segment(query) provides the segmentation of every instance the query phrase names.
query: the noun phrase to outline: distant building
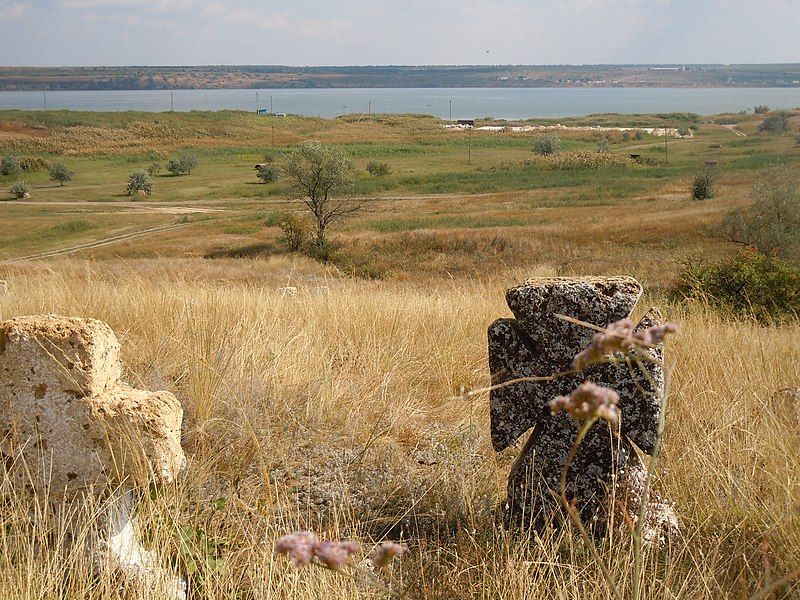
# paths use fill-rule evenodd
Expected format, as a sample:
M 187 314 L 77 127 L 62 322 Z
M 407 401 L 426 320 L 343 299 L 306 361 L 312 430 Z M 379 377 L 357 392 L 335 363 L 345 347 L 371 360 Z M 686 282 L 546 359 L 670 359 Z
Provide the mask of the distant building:
M 465 126 L 474 127 L 475 123 L 475 119 L 458 119 L 457 124 L 460 126 Z

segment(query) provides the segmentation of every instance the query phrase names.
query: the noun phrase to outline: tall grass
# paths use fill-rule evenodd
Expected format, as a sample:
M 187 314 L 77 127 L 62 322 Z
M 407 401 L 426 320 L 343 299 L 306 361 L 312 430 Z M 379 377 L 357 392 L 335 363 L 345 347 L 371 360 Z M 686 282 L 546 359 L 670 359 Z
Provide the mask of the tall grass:
M 515 451 L 494 454 L 488 436 L 488 399 L 455 400 L 460 388 L 487 384 L 485 329 L 494 318 L 505 315 L 504 286 L 522 278 L 523 272 L 506 273 L 489 280 L 407 284 L 338 280 L 285 258 L 243 269 L 239 261 L 145 261 L 103 265 L 73 261 L 5 269 L 11 293 L 0 297 L 0 319 L 39 312 L 95 317 L 109 322 L 121 338 L 129 382 L 176 392 L 186 411 L 183 445 L 190 460 L 186 474 L 176 486 L 149 497 L 140 507 L 141 531 L 187 575 L 195 598 L 372 598 L 378 595 L 320 570 L 298 572 L 271 555 L 272 541 L 287 531 L 310 526 L 323 536 L 359 539 L 368 546 L 386 535 L 402 537 L 411 550 L 387 582 L 414 598 L 608 598 L 608 590 L 584 543 L 571 531 L 546 531 L 541 536 L 508 534 L 495 525 L 495 513 Z M 682 322 L 682 332 L 671 345 L 674 371 L 659 482 L 659 493 L 674 501 L 684 532 L 680 544 L 646 554 L 644 598 L 747 598 L 800 565 L 800 430 L 795 407 L 771 401 L 774 390 L 800 382 L 800 326 L 796 321 L 780 328 L 730 320 L 696 306 L 691 312 L 667 304 L 666 316 Z M 53 520 L 28 524 L 29 497 L 11 496 L 0 516 L 0 592 L 3 598 L 118 597 L 109 573 L 91 580 L 84 558 L 58 541 L 67 526 Z M 612 533 L 600 541 L 602 557 L 624 588 L 632 574 L 632 549 L 626 536 Z M 765 598 L 796 598 L 800 588 L 783 582 Z M 277 288 L 287 284 L 299 287 L 297 295 L 283 295 Z

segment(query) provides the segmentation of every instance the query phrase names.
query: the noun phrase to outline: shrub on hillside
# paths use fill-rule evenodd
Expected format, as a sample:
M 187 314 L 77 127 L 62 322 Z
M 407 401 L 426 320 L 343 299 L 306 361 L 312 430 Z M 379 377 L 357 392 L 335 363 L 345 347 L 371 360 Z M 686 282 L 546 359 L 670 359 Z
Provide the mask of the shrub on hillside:
M 610 147 L 609 140 L 603 137 L 597 144 L 594 151 L 597 153 L 605 153 L 610 152 Z
M 692 186 L 691 195 L 694 200 L 704 200 L 713 198 L 715 194 L 714 187 L 714 175 L 709 171 L 705 171 L 694 178 Z
M 751 203 L 747 208 L 730 210 L 717 231 L 727 240 L 746 246 L 753 247 L 766 254 L 773 255 L 786 259 L 800 261 L 800 178 L 786 167 L 773 167 L 762 176 L 751 192 Z
M 282 234 L 280 241 L 286 245 L 289 251 L 294 252 L 299 251 L 308 238 L 310 233 L 309 223 L 305 219 L 293 214 L 285 214 L 280 217 L 277 223 L 281 230 Z
M 535 153 L 542 156 L 548 156 L 559 152 L 561 148 L 561 138 L 557 135 L 552 133 L 548 133 L 537 136 L 534 140 L 533 147 L 534 154 Z
M 18 199 L 22 199 L 30 196 L 29 191 L 29 187 L 23 180 L 12 185 L 9 190 L 12 196 Z
M 763 323 L 768 323 L 795 318 L 800 314 L 800 269 L 790 263 L 754 250 L 744 250 L 734 259 L 711 265 L 686 265 L 672 290 L 674 297 L 700 299 L 714 306 L 730 310 L 739 316 L 752 317 Z
M 153 162 L 147 169 L 148 174 L 152 176 L 157 176 L 160 172 L 162 170 L 162 166 L 161 163 L 157 162 Z
M 682 137 L 687 137 L 691 135 L 692 135 L 692 131 L 690 128 L 686 127 L 681 127 L 677 129 L 677 131 L 678 135 Z
M 19 175 L 21 171 L 21 167 L 18 158 L 14 156 L 3 156 L 0 160 L 0 175 L 7 177 L 15 177 Z
M 382 178 L 387 177 L 390 173 L 390 168 L 388 164 L 384 162 L 374 161 L 370 161 L 366 166 L 366 171 L 375 177 Z
M 154 192 L 154 187 L 147 171 L 143 170 L 137 170 L 130 174 L 127 189 L 127 195 L 142 194 L 150 194 Z
M 646 133 L 640 130 L 637 130 L 634 135 L 634 139 L 637 141 L 641 141 L 645 139 L 647 135 Z
M 754 113 L 758 115 L 764 114 L 768 113 L 770 109 L 769 106 L 765 105 L 759 105 L 754 108 Z
M 71 181 L 74 173 L 63 163 L 59 162 L 51 165 L 49 171 L 50 180 L 59 182 L 62 187 L 67 182 Z
M 40 157 L 36 156 L 20 156 L 18 159 L 19 165 L 23 172 L 28 173 L 38 172 L 43 169 L 49 169 L 50 166 L 47 161 Z
M 765 118 L 758 128 L 759 132 L 770 134 L 783 134 L 789 132 L 789 115 L 784 112 L 778 112 L 780 113 L 773 114 Z
M 275 182 L 278 178 L 278 170 L 273 166 L 269 164 L 265 164 L 258 167 L 256 171 L 256 176 L 262 183 L 267 184 Z
M 199 160 L 195 154 L 188 152 L 183 152 L 177 156 L 170 159 L 167 165 L 167 170 L 174 176 L 188 175 L 197 167 Z

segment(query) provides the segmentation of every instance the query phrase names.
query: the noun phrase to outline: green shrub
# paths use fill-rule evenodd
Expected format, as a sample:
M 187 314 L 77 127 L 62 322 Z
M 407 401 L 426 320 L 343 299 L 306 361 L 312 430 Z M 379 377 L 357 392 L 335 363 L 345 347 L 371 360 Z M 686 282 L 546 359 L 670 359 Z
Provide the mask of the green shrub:
M 751 203 L 747 208 L 730 210 L 717 230 L 727 240 L 746 246 L 754 247 L 763 253 L 800 262 L 800 178 L 786 167 L 778 166 L 767 170 L 755 185 L 751 193 Z
M 154 187 L 147 171 L 143 170 L 137 170 L 130 174 L 127 189 L 127 195 L 142 194 L 150 194 L 154 192 Z
M 758 115 L 765 114 L 769 112 L 770 108 L 766 105 L 759 105 L 754 108 L 754 113 Z
M 758 128 L 759 132 L 771 134 L 783 134 L 789 132 L 789 115 L 784 112 L 778 112 L 780 113 L 773 114 L 765 118 Z
M 390 168 L 388 164 L 384 162 L 374 161 L 374 160 L 369 162 L 366 166 L 366 171 L 375 177 L 382 178 L 387 177 L 390 173 Z
M 647 134 L 641 130 L 637 130 L 634 135 L 634 139 L 637 141 L 641 141 L 645 139 Z
M 23 172 L 28 173 L 38 172 L 43 169 L 49 169 L 50 165 L 43 158 L 36 156 L 22 156 L 18 158 L 19 165 Z
M 161 172 L 162 168 L 162 167 L 161 163 L 157 162 L 153 162 L 149 167 L 148 165 L 147 171 L 150 176 L 156 176 Z
M 594 151 L 598 153 L 605 153 L 610 152 L 610 144 L 608 139 L 604 138 L 600 140 L 596 146 Z
M 534 140 L 533 149 L 534 153 L 545 156 L 557 153 L 561 148 L 561 140 L 559 136 L 552 133 L 548 133 L 537 136 Z
M 788 262 L 751 250 L 744 250 L 734 259 L 712 265 L 686 265 L 672 290 L 673 297 L 699 299 L 713 306 L 729 310 L 740 316 L 751 317 L 763 323 L 779 322 L 800 316 L 800 269 Z
M 59 162 L 51 165 L 49 171 L 50 180 L 59 182 L 62 187 L 67 182 L 71 181 L 74 173 L 63 163 Z
M 3 156 L 0 162 L 0 175 L 7 177 L 15 177 L 19 175 L 21 171 L 21 167 L 18 158 L 14 156 Z
M 177 156 L 170 159 L 167 165 L 167 170 L 174 176 L 188 175 L 197 167 L 199 160 L 195 154 L 188 152 L 182 152 Z
M 677 129 L 677 133 L 682 137 L 687 137 L 691 135 L 693 131 L 689 128 L 685 127 L 681 127 Z
M 29 187 L 23 180 L 12 185 L 9 190 L 12 195 L 13 196 L 18 199 L 22 199 L 30 196 L 29 191 L 30 193 Z
M 278 170 L 274 167 L 269 164 L 265 164 L 258 167 L 256 173 L 257 178 L 263 183 L 267 184 L 275 182 L 278 178 Z
M 709 171 L 705 171 L 695 177 L 692 186 L 691 195 L 694 200 L 705 200 L 713 198 L 715 194 L 714 187 L 714 175 Z

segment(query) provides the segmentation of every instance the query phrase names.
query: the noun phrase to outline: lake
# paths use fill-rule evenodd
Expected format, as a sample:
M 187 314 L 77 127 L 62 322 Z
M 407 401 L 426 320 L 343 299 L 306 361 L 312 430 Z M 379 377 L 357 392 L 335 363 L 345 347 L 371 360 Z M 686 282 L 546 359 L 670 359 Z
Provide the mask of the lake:
M 800 108 L 800 88 L 384 88 L 341 89 L 264 89 L 174 90 L 174 107 L 176 111 L 233 109 L 253 111 L 257 108 L 302 115 L 330 117 L 352 113 L 427 113 L 449 119 L 452 100 L 452 118 L 494 117 L 499 118 L 564 117 L 607 112 L 628 113 L 692 112 L 705 115 L 739 111 L 763 104 L 776 108 Z M 169 90 L 121 90 L 117 91 L 47 91 L 46 97 L 47 108 L 92 111 L 126 111 L 131 110 L 153 112 L 170 111 L 172 98 Z M 2 91 L 0 95 L 0 109 L 40 110 L 44 108 L 45 96 L 44 92 Z

